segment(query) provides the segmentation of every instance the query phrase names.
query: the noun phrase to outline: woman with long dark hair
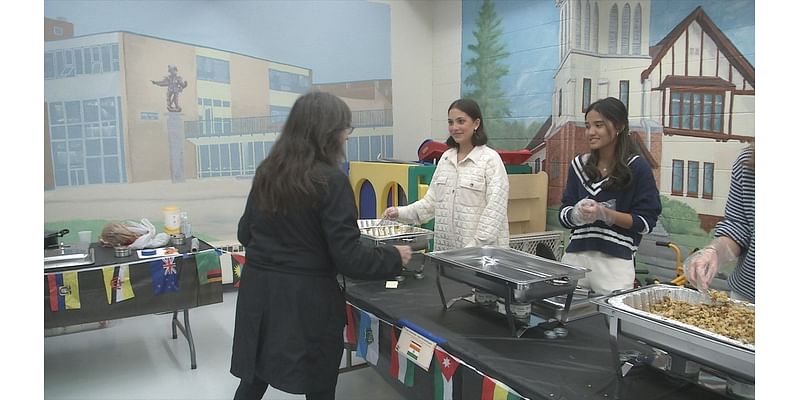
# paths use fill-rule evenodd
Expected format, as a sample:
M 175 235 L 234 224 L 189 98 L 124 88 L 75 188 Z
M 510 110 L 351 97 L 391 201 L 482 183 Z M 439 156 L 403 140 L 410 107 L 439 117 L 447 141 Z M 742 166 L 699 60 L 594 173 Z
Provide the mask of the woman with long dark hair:
M 591 151 L 587 154 L 580 154 L 571 161 L 566 185 L 563 192 L 559 218 L 561 224 L 572 231 L 570 242 L 561 262 L 592 269 L 578 284 L 601 294 L 634 287 L 635 273 L 633 257 L 644 234 L 652 231 L 661 212 L 661 204 L 651 167 L 639 154 L 637 144 L 632 140 L 626 107 L 620 100 L 610 97 L 591 103 L 585 114 L 586 137 Z
M 345 322 L 345 300 L 335 275 L 340 274 L 359 279 L 386 279 L 397 275 L 412 256 L 409 246 L 372 247 L 361 244 L 354 195 L 347 177 L 339 167 L 344 158 L 344 143 L 352 131 L 350 110 L 342 100 L 331 94 L 313 92 L 302 96 L 295 102 L 281 133 L 270 154 L 258 167 L 238 229 L 238 238 L 247 250 L 247 265 L 243 272 L 237 299 L 231 373 L 241 379 L 234 399 L 261 399 L 269 385 L 286 392 L 305 395 L 308 400 L 334 399 L 339 366 L 343 351 L 343 330 Z
M 491 245 L 509 247 L 509 231 L 507 213 L 509 183 L 505 167 L 498 153 L 486 145 L 488 141 L 480 108 L 473 99 L 460 99 L 453 102 L 448 109 L 448 130 L 450 135 L 447 140 L 448 150 L 443 153 L 432 176 L 429 190 L 423 198 L 407 206 L 387 208 L 383 217 L 419 224 L 435 218 L 434 239 L 435 250 L 448 250 L 476 246 Z

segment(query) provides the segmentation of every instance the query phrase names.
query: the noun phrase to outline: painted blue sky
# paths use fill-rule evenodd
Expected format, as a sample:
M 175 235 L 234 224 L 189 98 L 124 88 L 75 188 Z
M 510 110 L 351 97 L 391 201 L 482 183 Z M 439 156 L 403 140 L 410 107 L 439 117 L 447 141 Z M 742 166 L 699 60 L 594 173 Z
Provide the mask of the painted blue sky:
M 513 118 L 528 121 L 544 121 L 551 114 L 551 97 L 553 89 L 553 79 L 559 60 L 559 12 L 553 0 L 494 0 L 495 13 L 502 21 L 500 26 L 503 33 L 500 38 L 510 55 L 502 61 L 509 69 L 509 74 L 502 79 L 501 85 L 511 103 L 510 110 Z M 755 66 L 755 5 L 753 0 L 651 0 L 651 45 L 656 44 L 699 5 L 751 63 Z M 483 0 L 464 0 L 462 9 L 462 81 L 473 70 L 465 70 L 463 64 L 475 55 L 466 47 L 477 42 L 473 33 L 476 29 L 476 22 Z
M 324 83 L 391 78 L 390 33 L 390 14 L 389 5 L 368 2 L 364 0 L 344 1 L 278 1 L 253 1 L 231 0 L 220 1 L 172 0 L 96 0 L 88 1 L 66 0 L 44 0 L 44 16 L 51 18 L 63 17 L 75 25 L 75 36 L 114 31 L 127 31 L 234 52 L 313 69 L 314 83 Z

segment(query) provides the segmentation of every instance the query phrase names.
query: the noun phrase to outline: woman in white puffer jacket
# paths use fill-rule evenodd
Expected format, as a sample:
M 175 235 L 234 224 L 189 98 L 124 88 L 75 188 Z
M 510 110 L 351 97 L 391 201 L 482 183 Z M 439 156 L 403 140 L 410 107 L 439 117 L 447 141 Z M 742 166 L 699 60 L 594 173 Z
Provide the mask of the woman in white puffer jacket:
M 487 139 L 482 122 L 482 115 L 478 104 L 470 99 L 460 99 L 453 102 L 448 109 L 448 130 L 450 135 L 446 142 L 449 148 L 442 156 L 438 163 L 427 192 L 423 198 L 407 206 L 390 207 L 383 213 L 384 218 L 420 225 L 434 218 L 434 251 L 447 250 L 468 247 L 490 245 L 502 247 L 509 247 L 509 232 L 507 212 L 509 181 L 504 165 L 498 153 L 486 145 Z

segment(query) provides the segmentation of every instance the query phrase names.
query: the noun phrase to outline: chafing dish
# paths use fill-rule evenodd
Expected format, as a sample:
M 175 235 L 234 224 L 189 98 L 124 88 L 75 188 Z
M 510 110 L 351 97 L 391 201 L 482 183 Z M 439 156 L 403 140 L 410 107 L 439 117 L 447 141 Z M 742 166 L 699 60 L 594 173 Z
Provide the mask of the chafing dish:
M 94 264 L 94 249 L 90 248 L 86 249 L 75 246 L 61 246 L 58 248 L 44 250 L 44 271 L 69 267 L 88 265 Z
M 651 313 L 651 306 L 666 297 L 676 300 L 697 303 L 709 302 L 706 298 L 694 290 L 667 285 L 651 285 L 608 296 L 592 299 L 598 306 L 599 311 L 607 316 L 612 342 L 616 350 L 616 342 L 620 333 L 626 336 L 642 341 L 667 352 L 751 381 L 755 380 L 755 345 L 735 340 L 700 328 Z M 753 304 L 738 302 L 746 307 L 756 310 Z
M 492 246 L 485 246 L 433 252 L 426 254 L 426 258 L 437 265 L 437 284 L 444 309 L 449 309 L 454 302 L 465 297 L 454 299 L 448 302 L 445 298 L 439 278 L 443 277 L 460 282 L 502 298 L 506 316 L 513 334 L 518 336 L 522 333 L 515 328 L 515 320 L 512 305 L 528 304 L 528 310 L 533 301 L 562 295 L 566 295 L 564 315 L 568 313 L 573 294 L 579 279 L 585 276 L 587 270 L 512 249 Z
M 405 245 L 410 246 L 412 251 L 418 252 L 412 255 L 412 260 L 404 267 L 403 271 L 411 271 L 416 279 L 423 279 L 424 259 L 419 252 L 427 250 L 429 242 L 433 237 L 434 232 L 430 230 L 385 219 L 360 219 L 357 221 L 361 234 L 361 241 L 370 245 L 376 246 L 385 245 Z M 405 280 L 402 274 L 394 279 L 400 281 Z

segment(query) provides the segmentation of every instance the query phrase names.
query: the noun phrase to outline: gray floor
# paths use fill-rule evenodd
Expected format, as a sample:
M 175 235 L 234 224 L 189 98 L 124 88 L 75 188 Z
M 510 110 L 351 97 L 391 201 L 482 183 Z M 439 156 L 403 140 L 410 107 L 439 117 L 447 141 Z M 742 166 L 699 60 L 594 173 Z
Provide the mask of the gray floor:
M 239 380 L 228 373 L 230 359 L 236 291 L 226 291 L 222 303 L 197 308 L 190 311 L 190 321 L 197 350 L 197 369 L 191 371 L 188 343 L 180 334 L 177 340 L 171 339 L 170 321 L 171 315 L 151 315 L 112 321 L 106 327 L 44 337 L 44 399 L 73 399 L 78 400 L 123 399 L 232 399 Z M 374 399 L 398 400 L 403 398 L 373 368 L 369 367 L 341 374 L 337 385 L 337 399 Z M 264 399 L 305 399 L 303 395 L 292 395 L 270 388 Z M 99 324 L 90 324 L 81 328 L 96 328 Z

